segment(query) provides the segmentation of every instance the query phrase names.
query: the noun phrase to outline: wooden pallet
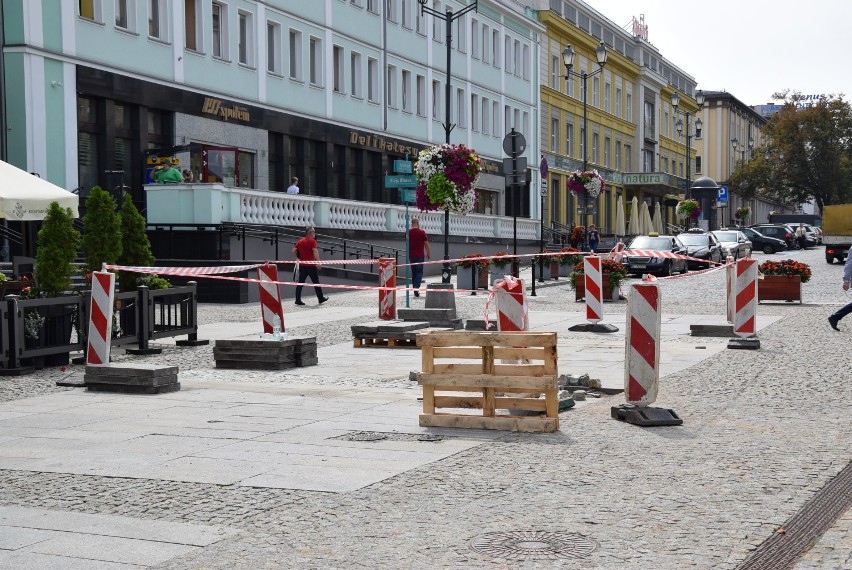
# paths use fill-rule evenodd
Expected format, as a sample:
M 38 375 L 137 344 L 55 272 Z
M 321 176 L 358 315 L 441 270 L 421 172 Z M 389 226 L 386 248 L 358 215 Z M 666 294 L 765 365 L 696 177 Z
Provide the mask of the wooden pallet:
M 423 412 L 420 416 L 419 425 L 427 427 L 455 427 L 481 429 L 495 429 L 530 432 L 553 432 L 559 429 L 556 333 L 515 332 L 449 331 L 424 333 L 417 335 L 417 345 L 422 349 L 422 370 L 419 383 L 423 386 Z M 544 412 L 543 416 L 525 416 L 497 413 L 498 410 Z M 471 409 L 482 410 L 482 416 L 458 412 Z M 438 412 L 439 409 L 452 409 L 456 412 Z M 545 393 L 545 399 L 538 398 L 539 393 Z

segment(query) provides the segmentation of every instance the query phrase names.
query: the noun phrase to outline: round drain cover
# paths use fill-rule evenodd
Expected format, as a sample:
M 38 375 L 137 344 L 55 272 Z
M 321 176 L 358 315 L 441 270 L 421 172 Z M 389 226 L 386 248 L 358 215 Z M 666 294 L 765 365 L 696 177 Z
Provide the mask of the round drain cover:
M 470 548 L 475 551 L 492 557 L 513 560 L 549 560 L 586 557 L 598 548 L 598 544 L 593 540 L 575 533 L 559 533 L 543 531 L 509 531 L 511 532 L 487 533 L 477 537 L 470 543 Z

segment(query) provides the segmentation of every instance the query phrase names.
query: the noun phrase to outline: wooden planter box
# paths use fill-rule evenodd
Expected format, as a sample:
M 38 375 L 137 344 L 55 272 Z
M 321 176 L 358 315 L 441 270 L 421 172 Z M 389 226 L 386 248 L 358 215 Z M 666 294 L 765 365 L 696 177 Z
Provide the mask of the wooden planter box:
M 619 294 L 617 286 L 614 288 L 609 296 L 605 292 L 609 290 L 609 274 L 605 273 L 603 275 L 603 279 L 604 301 L 619 301 Z M 575 301 L 580 301 L 585 299 L 585 284 L 584 275 L 575 276 Z
M 758 279 L 758 302 L 767 301 L 784 301 L 791 302 L 795 301 L 802 302 L 801 291 L 801 276 L 766 276 L 762 279 Z

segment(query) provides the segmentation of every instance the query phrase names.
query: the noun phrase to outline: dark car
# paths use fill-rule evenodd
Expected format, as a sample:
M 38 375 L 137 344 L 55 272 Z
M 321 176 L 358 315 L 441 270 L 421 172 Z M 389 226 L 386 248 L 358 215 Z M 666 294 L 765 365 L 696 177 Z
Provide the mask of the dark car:
M 624 252 L 623 262 L 630 274 L 640 275 L 649 273 L 668 276 L 680 272 L 684 273 L 688 271 L 687 261 L 683 259 L 670 258 L 652 255 L 634 254 L 630 251 L 643 251 L 667 253 L 673 253 L 681 255 L 687 255 L 687 249 L 677 236 L 671 235 L 661 235 L 651 234 L 634 238 Z
M 765 235 L 757 229 L 741 227 L 737 229 L 743 233 L 752 243 L 753 250 L 759 250 L 767 254 L 773 254 L 786 249 L 786 243 L 783 239 L 779 239 Z
M 703 259 L 708 261 L 704 262 L 688 260 L 688 268 L 709 268 L 713 266 L 712 262 L 721 262 L 723 258 L 721 246 L 716 237 L 711 233 L 684 232 L 677 236 L 686 247 L 689 256 L 695 258 Z
M 788 249 L 798 249 L 795 234 L 792 228 L 784 224 L 758 224 L 750 226 L 750 228 L 755 230 L 766 236 L 784 240 Z

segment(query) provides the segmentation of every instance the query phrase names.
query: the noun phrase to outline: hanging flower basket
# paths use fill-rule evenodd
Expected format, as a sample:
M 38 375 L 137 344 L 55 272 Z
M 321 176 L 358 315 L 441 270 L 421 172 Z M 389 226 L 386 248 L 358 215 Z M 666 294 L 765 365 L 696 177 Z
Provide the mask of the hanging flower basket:
M 701 212 L 700 206 L 697 201 L 690 199 L 686 199 L 677 204 L 676 210 L 677 218 L 681 220 L 692 219 L 697 219 Z
M 605 184 L 604 180 L 596 170 L 586 171 L 577 170 L 569 174 L 567 182 L 567 189 L 573 194 L 579 194 L 585 192 L 592 198 L 597 198 L 605 188 Z
M 419 181 L 416 191 L 416 205 L 422 211 L 430 211 L 445 209 L 463 216 L 473 211 L 476 204 L 475 186 L 481 171 L 481 161 L 473 150 L 463 145 L 452 145 L 444 144 L 430 147 L 420 152 L 415 167 L 415 173 Z

